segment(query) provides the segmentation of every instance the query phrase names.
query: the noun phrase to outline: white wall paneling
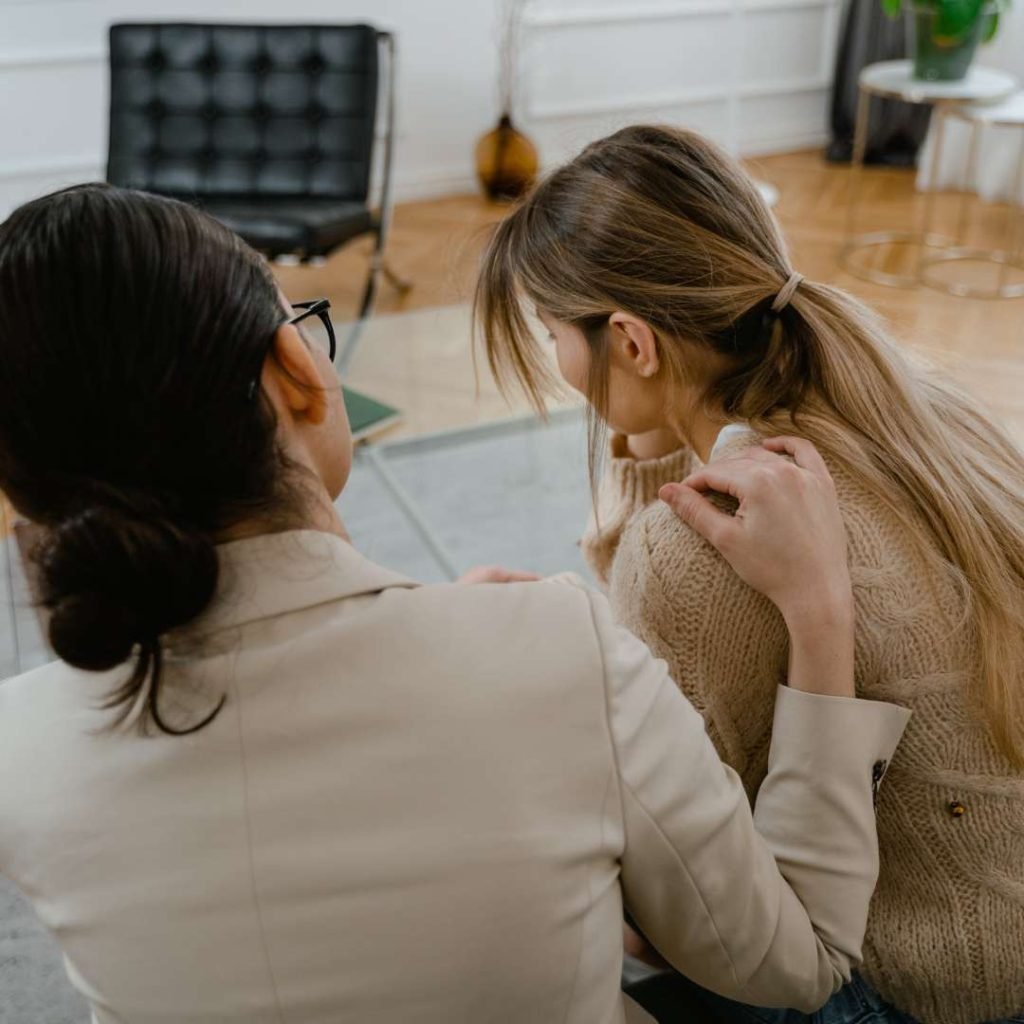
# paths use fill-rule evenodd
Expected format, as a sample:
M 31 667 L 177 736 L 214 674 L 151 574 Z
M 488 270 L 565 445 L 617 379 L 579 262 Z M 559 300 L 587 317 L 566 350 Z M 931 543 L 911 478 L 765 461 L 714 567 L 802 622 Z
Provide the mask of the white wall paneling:
M 1024 4 L 1019 1 L 1003 14 L 999 35 L 990 46 L 982 47 L 980 60 L 984 63 L 1007 70 L 1017 75 L 1024 84 Z
M 546 0 L 527 9 L 522 122 L 541 141 L 546 163 L 557 163 L 574 151 L 580 123 L 598 134 L 641 119 L 683 124 L 709 135 L 735 153 L 752 154 L 820 144 L 825 140 L 827 102 L 838 27 L 840 0 Z
M 178 20 L 311 23 L 366 21 L 397 32 L 400 57 L 399 114 L 396 195 L 405 199 L 473 190 L 473 143 L 497 119 L 497 35 L 502 0 L 253 0 L 0 0 L 0 217 L 21 201 L 62 184 L 101 177 L 105 166 L 107 105 L 106 32 L 109 23 L 124 20 Z M 817 143 L 824 135 L 827 82 L 830 75 L 839 0 L 530 0 L 526 9 L 517 118 L 537 141 L 546 167 L 560 161 L 598 135 L 639 119 L 687 124 L 739 152 L 761 152 Z

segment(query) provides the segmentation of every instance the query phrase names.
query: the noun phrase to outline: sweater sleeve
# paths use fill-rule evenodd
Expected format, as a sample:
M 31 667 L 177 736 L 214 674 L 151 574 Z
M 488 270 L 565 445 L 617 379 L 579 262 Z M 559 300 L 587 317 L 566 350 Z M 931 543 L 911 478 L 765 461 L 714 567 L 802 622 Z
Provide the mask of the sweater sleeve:
M 610 455 L 598 488 L 596 510 L 581 541 L 583 553 L 596 577 L 603 583 L 607 584 L 611 566 L 623 531 L 635 514 L 656 500 L 661 487 L 667 483 L 680 481 L 698 468 L 699 462 L 691 449 L 685 447 L 658 459 L 638 460 L 629 455 L 625 435 L 613 434 L 610 440 Z
M 705 719 L 708 734 L 722 758 L 738 772 L 752 800 L 767 770 L 776 690 L 786 679 L 788 663 L 788 634 L 781 616 L 772 603 L 744 583 L 712 546 L 674 516 L 670 509 L 658 503 L 634 518 L 622 535 L 610 579 L 610 597 L 618 619 L 668 663 L 671 676 Z

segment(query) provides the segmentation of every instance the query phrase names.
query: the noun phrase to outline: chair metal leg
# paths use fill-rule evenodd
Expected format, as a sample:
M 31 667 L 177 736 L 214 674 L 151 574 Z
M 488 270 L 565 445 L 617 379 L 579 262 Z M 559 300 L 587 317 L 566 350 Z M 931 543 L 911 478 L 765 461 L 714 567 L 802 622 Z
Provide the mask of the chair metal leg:
M 403 295 L 410 291 L 413 286 L 413 282 L 408 279 L 400 277 L 386 259 L 382 262 L 381 271 L 385 278 L 399 293 Z
M 369 269 L 357 319 L 352 324 L 336 363 L 339 374 L 345 374 L 354 355 L 364 328 L 372 312 L 378 288 L 383 262 L 378 244 L 371 256 Z
M 382 275 L 402 296 L 413 288 L 412 282 L 399 276 L 383 256 L 380 248 L 376 248 L 371 256 L 369 270 L 358 317 L 351 327 L 336 363 L 339 373 L 345 374 L 356 350 L 364 328 L 372 313 Z
M 381 274 L 403 295 L 410 290 L 413 283 L 400 277 L 386 261 L 385 254 L 393 209 L 392 196 L 392 180 L 396 111 L 396 83 L 397 67 L 396 44 L 394 36 L 388 32 L 379 32 L 378 37 L 386 55 L 384 84 L 386 89 L 385 129 L 382 155 L 383 161 L 378 223 L 375 243 L 358 319 L 352 326 L 337 362 L 339 373 L 345 373 L 358 345 L 366 321 L 372 313 Z

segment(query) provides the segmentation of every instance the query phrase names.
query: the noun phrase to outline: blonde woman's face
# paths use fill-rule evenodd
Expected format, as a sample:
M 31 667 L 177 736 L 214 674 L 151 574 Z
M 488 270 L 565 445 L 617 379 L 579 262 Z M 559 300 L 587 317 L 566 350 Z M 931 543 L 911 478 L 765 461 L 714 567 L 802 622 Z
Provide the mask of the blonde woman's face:
M 562 378 L 575 390 L 585 395 L 590 365 L 590 353 L 588 344 L 582 331 L 575 326 L 561 322 L 538 310 L 537 315 L 544 328 L 548 333 L 548 340 L 554 345 L 557 364 Z
M 661 373 L 656 353 L 656 345 L 652 343 L 653 354 L 640 352 L 621 325 L 613 323 L 609 327 L 609 365 L 607 423 L 615 431 L 629 435 L 642 434 L 669 427 L 667 411 L 670 405 L 665 373 Z M 576 326 L 559 321 L 539 310 L 538 316 L 554 346 L 559 372 L 566 383 L 589 400 L 588 383 L 592 356 L 590 346 L 584 333 Z

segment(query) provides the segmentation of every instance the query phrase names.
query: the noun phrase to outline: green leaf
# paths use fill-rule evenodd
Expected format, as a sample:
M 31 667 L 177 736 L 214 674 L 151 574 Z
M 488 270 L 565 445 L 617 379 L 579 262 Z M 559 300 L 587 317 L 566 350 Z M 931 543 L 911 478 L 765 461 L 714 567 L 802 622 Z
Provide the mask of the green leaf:
M 891 17 L 897 17 L 901 11 L 902 5 L 902 0 L 881 0 L 882 7 L 885 13 L 886 14 Z
M 936 15 L 934 24 L 933 37 L 936 42 L 946 42 L 953 43 L 961 40 L 977 22 L 981 16 L 986 0 L 936 0 Z
M 997 35 L 1000 23 L 1000 12 L 997 10 L 987 17 L 987 22 L 983 30 L 982 39 L 983 43 L 991 42 Z

